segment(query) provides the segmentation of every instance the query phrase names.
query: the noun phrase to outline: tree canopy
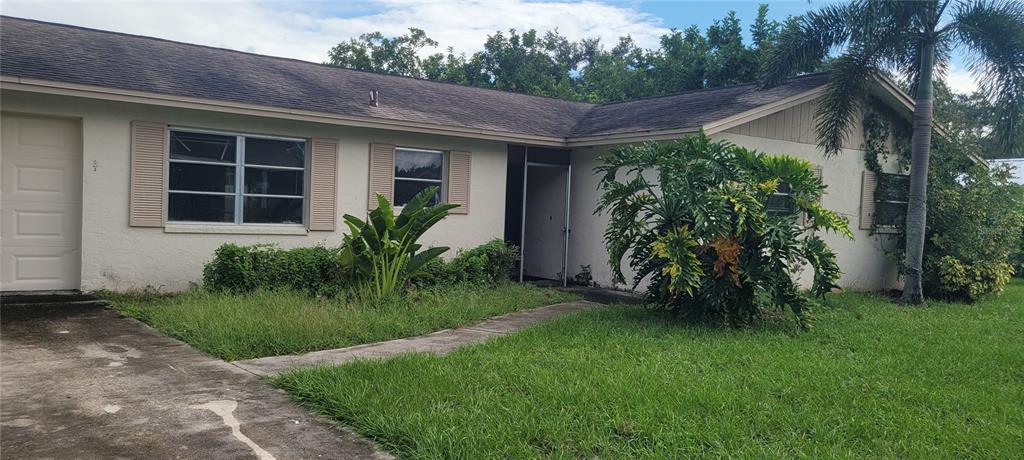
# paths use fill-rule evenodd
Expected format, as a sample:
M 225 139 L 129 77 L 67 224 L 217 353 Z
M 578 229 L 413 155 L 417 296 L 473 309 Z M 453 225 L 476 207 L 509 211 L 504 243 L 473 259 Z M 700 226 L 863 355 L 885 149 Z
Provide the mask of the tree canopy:
M 800 38 L 802 25 L 810 21 L 827 22 L 827 15 L 791 16 L 782 21 L 769 19 L 769 5 L 761 4 L 756 19 L 748 26 L 750 41 L 745 38 L 743 25 L 734 12 L 730 12 L 704 30 L 694 26 L 679 30 L 675 29 L 662 36 L 657 49 L 643 49 L 630 36 L 620 37 L 617 43 L 607 44 L 596 38 L 570 40 L 558 31 L 498 31 L 487 37 L 480 50 L 470 55 L 456 53 L 450 48 L 444 52 L 428 53 L 439 45 L 422 30 L 414 27 L 401 36 L 387 37 L 379 32 L 368 33 L 338 44 L 329 51 L 327 64 L 362 70 L 545 96 L 599 103 L 662 95 L 697 89 L 753 82 L 770 71 L 770 58 Z M 1018 156 L 1024 152 L 1024 133 L 993 129 L 1013 117 L 1003 116 L 983 92 L 965 95 L 955 93 L 940 83 L 935 90 L 935 122 L 947 131 L 977 144 L 987 158 Z M 826 69 L 833 59 L 826 50 L 807 50 L 809 57 L 779 73 L 782 77 Z M 907 81 L 907 91 L 913 89 Z
M 768 19 L 768 5 L 760 5 L 757 17 L 749 29 L 752 40 L 745 40 L 743 26 L 734 11 L 730 12 L 703 31 L 694 26 L 681 30 L 673 30 L 661 37 L 658 49 L 642 49 L 627 35 L 609 48 L 596 37 L 572 41 L 557 31 L 516 30 L 500 31 L 488 36 L 481 50 L 469 55 L 455 53 L 449 48 L 446 52 L 426 55 L 421 51 L 438 46 L 422 29 L 411 28 L 408 33 L 397 37 L 386 37 L 379 32 L 368 33 L 339 44 L 329 51 L 328 64 L 350 68 L 553 97 L 594 102 L 608 102 L 641 97 L 661 95 L 696 89 L 752 82 L 761 74 L 761 67 L 783 36 L 794 34 L 799 25 L 794 17 L 782 22 Z M 811 71 L 819 67 L 816 61 L 798 70 Z

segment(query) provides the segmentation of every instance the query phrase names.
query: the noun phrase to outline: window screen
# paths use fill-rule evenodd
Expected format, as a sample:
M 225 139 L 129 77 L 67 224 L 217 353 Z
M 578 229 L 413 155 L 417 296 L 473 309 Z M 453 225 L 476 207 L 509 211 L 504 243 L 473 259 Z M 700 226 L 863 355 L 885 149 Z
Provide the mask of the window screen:
M 306 182 L 306 141 L 227 134 L 172 130 L 170 134 L 168 196 L 168 221 L 189 222 L 303 224 Z
M 442 194 L 445 177 L 444 171 L 445 153 L 441 151 L 398 148 L 395 152 L 394 197 L 394 205 L 401 206 L 407 203 L 418 193 L 424 189 L 433 186 L 438 187 L 438 191 L 430 203 L 431 205 L 439 203 L 443 200 Z

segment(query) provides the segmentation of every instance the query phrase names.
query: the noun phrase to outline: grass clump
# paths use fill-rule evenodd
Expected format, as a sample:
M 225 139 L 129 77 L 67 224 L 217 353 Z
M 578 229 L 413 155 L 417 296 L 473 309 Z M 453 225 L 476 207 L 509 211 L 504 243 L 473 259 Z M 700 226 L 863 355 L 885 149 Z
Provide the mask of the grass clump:
M 105 294 L 112 306 L 123 314 L 139 319 L 166 334 L 184 341 L 205 352 L 227 361 L 277 355 L 300 353 L 420 335 L 442 329 L 470 324 L 492 316 L 577 299 L 574 294 L 524 285 L 504 283 L 484 286 L 460 285 L 411 291 L 402 297 L 382 302 L 373 302 L 356 298 L 313 298 L 305 293 L 286 289 L 274 290 L 259 289 L 246 294 L 197 289 L 180 295 L 132 294 Z
M 1011 458 L 1024 449 L 1024 282 L 1012 282 L 1003 296 L 970 306 L 932 302 L 927 308 L 901 307 L 874 295 L 844 294 L 830 297 L 830 306 L 818 311 L 818 328 L 794 335 L 791 326 L 769 321 L 753 328 L 736 330 L 705 325 L 684 325 L 666 315 L 626 305 L 582 312 L 476 346 L 462 348 L 446 356 L 416 355 L 295 371 L 276 378 L 274 382 L 304 404 L 360 431 L 405 458 L 527 458 L 542 457 L 681 458 L 706 456 L 783 457 Z

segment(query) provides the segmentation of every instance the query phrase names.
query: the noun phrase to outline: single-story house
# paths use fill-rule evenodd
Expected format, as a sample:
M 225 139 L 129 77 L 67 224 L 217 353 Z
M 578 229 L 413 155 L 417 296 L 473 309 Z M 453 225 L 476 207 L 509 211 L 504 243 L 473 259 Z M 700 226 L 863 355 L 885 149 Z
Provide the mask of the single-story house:
M 184 288 L 201 279 L 202 267 L 221 243 L 272 243 L 287 247 L 341 242 L 341 214 L 365 215 L 378 192 L 401 204 L 424 186 L 441 185 L 441 200 L 462 205 L 426 235 L 426 243 L 466 249 L 500 237 L 523 247 L 522 271 L 525 278 L 565 279 L 589 265 L 594 281 L 609 286 L 611 277 L 601 236 L 608 216 L 594 215 L 598 178 L 593 172 L 599 154 L 618 145 L 676 138 L 702 129 L 711 136 L 761 151 L 793 155 L 815 163 L 829 189 L 823 204 L 849 218 L 856 239 L 827 235 L 844 272 L 840 285 L 869 291 L 894 285 L 896 266 L 883 255 L 889 238 L 869 232 L 874 206 L 873 175 L 864 169 L 861 129 L 854 129 L 841 155 L 826 160 L 815 145 L 813 113 L 829 76 L 820 73 L 798 77 L 765 91 L 753 83 L 608 104 L 591 104 L 365 72 L 300 61 L 144 37 L 8 17 L 0 19 L 0 91 L 2 115 L 2 250 L 0 290 Z M 872 99 L 910 117 L 912 100 L 889 81 L 879 77 Z

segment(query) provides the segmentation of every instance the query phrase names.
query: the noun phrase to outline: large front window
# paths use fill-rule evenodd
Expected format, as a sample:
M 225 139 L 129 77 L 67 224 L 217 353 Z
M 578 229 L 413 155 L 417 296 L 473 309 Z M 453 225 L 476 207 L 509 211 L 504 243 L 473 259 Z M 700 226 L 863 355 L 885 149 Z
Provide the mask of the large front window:
M 306 153 L 306 144 L 304 140 L 179 130 L 170 132 L 168 198 L 168 222 L 204 222 L 244 224 L 302 224 L 304 212 Z
M 431 186 L 437 186 L 438 190 L 430 204 L 440 203 L 443 199 L 442 195 L 444 179 L 444 169 L 445 155 L 443 151 L 402 148 L 397 148 L 395 152 L 394 197 L 394 205 L 399 206 L 404 205 L 414 196 L 422 190 Z

